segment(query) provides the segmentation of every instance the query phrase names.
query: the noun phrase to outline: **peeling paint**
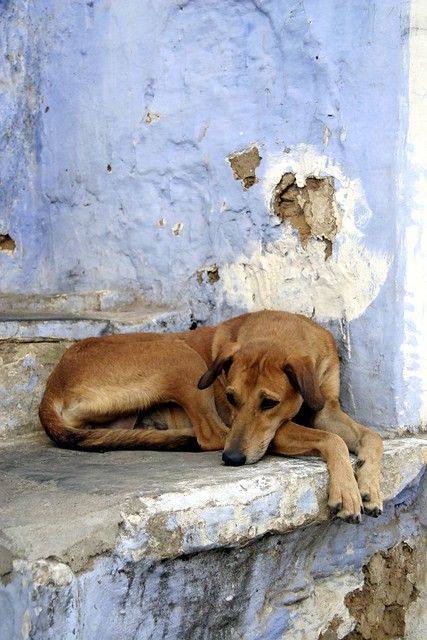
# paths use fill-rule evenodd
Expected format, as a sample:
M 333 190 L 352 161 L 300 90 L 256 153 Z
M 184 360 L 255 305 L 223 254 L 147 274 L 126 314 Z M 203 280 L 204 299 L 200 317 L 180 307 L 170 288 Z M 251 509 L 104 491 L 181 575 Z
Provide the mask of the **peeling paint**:
M 181 233 L 183 229 L 184 225 L 182 222 L 177 222 L 179 223 L 175 223 L 172 227 L 172 234 L 175 236 L 179 236 Z
M 325 246 L 325 260 L 332 255 L 332 244 L 338 231 L 337 224 L 338 213 L 334 193 L 334 183 L 332 178 L 328 177 L 318 178 L 311 176 L 306 178 L 304 186 L 300 187 L 296 183 L 295 175 L 291 173 L 285 173 L 276 187 L 273 194 L 271 206 L 272 211 L 281 219 L 290 223 L 299 233 L 301 244 L 305 248 L 310 237 L 320 240 Z
M 228 160 L 233 171 L 234 178 L 237 180 L 241 180 L 245 189 L 248 189 L 255 184 L 258 180 L 255 172 L 262 159 L 256 146 L 253 146 L 240 152 L 228 155 Z
M 13 253 L 14 252 L 16 248 L 16 244 L 9 234 L 0 234 L 0 251 L 1 251 L 9 253 Z
M 217 265 L 213 265 L 207 268 L 197 271 L 196 275 L 198 284 L 202 285 L 206 279 L 209 284 L 215 284 L 220 280 L 219 269 Z
M 255 242 L 250 243 L 246 252 L 222 268 L 221 280 L 224 288 L 224 296 L 229 304 L 250 310 L 265 308 L 282 308 L 322 319 L 342 319 L 351 320 L 360 316 L 377 296 L 386 278 L 392 257 L 368 249 L 363 237 L 363 229 L 372 215 L 359 180 L 347 178 L 339 166 L 333 164 L 328 156 L 320 154 L 311 146 L 299 145 L 285 154 L 270 156 L 263 182 L 265 202 L 269 209 L 276 188 L 285 174 L 294 174 L 297 187 L 303 188 L 308 177 L 321 178 L 332 177 L 336 186 L 336 226 L 339 231 L 335 238 L 333 255 L 325 262 L 324 245 L 311 237 L 307 238 L 305 250 L 299 246 L 299 240 L 290 228 L 280 227 L 278 238 L 263 245 Z
M 147 111 L 145 114 L 144 118 L 144 122 L 147 124 L 152 124 L 156 122 L 160 119 L 160 115 L 156 113 L 151 111 Z

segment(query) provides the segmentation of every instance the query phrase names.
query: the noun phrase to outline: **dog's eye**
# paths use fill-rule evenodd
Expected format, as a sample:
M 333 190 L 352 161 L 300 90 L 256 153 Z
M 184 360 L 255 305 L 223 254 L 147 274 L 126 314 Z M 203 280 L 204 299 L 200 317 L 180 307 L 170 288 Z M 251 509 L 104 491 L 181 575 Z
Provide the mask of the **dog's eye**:
M 229 392 L 225 394 L 228 401 L 232 406 L 236 406 L 236 400 L 234 394 L 230 392 Z
M 261 411 L 264 411 L 273 408 L 279 404 L 279 402 L 280 401 L 269 398 L 264 398 L 261 402 L 260 407 Z

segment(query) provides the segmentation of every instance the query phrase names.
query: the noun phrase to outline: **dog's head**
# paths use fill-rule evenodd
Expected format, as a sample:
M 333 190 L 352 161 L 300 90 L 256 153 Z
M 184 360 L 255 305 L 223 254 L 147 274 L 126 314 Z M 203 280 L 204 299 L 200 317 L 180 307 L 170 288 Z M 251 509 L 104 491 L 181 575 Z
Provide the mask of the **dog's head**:
M 223 456 L 225 464 L 237 466 L 257 462 L 265 453 L 279 426 L 295 417 L 304 401 L 312 410 L 320 410 L 324 403 L 317 379 L 314 362 L 311 357 L 305 356 L 292 358 L 286 357 L 280 345 L 263 340 L 255 340 L 243 346 L 233 343 L 226 344 L 208 370 L 201 378 L 198 385 L 201 390 L 207 388 L 222 374 L 224 378 L 226 398 L 230 406 L 230 430 L 226 440 Z

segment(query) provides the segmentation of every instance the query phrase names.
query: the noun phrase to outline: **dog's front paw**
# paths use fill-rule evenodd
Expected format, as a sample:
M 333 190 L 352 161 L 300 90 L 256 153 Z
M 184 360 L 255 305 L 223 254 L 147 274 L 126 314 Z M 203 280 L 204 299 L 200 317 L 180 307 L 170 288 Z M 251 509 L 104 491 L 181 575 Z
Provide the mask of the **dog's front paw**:
M 356 474 L 359 489 L 363 503 L 363 510 L 368 516 L 377 517 L 382 514 L 383 506 L 380 488 L 379 474 L 378 470 L 367 463 L 357 461 L 356 465 L 357 469 Z
M 358 486 L 353 474 L 346 474 L 345 478 L 341 478 L 337 481 L 331 479 L 329 489 L 329 494 L 328 505 L 332 513 L 342 520 L 352 524 L 358 524 L 361 522 L 362 508 L 362 502 Z

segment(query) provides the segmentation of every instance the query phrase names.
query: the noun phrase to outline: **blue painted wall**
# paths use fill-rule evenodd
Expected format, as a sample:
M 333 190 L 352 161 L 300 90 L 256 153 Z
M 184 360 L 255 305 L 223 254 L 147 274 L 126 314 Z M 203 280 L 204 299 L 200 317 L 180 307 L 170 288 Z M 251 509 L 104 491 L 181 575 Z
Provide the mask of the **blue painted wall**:
M 254 244 L 262 250 L 283 235 L 283 225 L 274 224 L 266 202 L 263 180 L 272 157 L 283 155 L 303 144 L 324 155 L 350 179 L 361 184 L 371 216 L 363 220 L 363 245 L 367 251 L 385 255 L 389 263 L 387 279 L 377 296 L 358 318 L 331 318 L 338 333 L 342 332 L 345 364 L 345 405 L 363 421 L 393 428 L 399 423 L 393 398 L 401 373 L 394 371 L 403 331 L 398 319 L 401 311 L 396 290 L 400 276 L 393 263 L 399 202 L 397 188 L 401 159 L 399 152 L 406 128 L 408 3 L 395 0 L 258 1 L 240 0 L 75 1 L 32 1 L 0 2 L 3 43 L 1 160 L 2 190 L 0 233 L 9 233 L 17 242 L 14 254 L 0 252 L 1 286 L 2 292 L 94 292 L 102 289 L 137 290 L 147 301 L 191 305 L 197 320 L 213 321 L 244 309 L 224 293 L 220 272 L 237 259 L 250 261 Z M 255 143 L 263 159 L 257 172 L 260 181 L 247 191 L 233 175 L 226 157 Z M 215 263 L 221 279 L 216 283 L 197 283 L 197 272 Z M 417 420 L 415 406 L 407 424 Z M 283 270 L 289 257 L 283 253 Z

